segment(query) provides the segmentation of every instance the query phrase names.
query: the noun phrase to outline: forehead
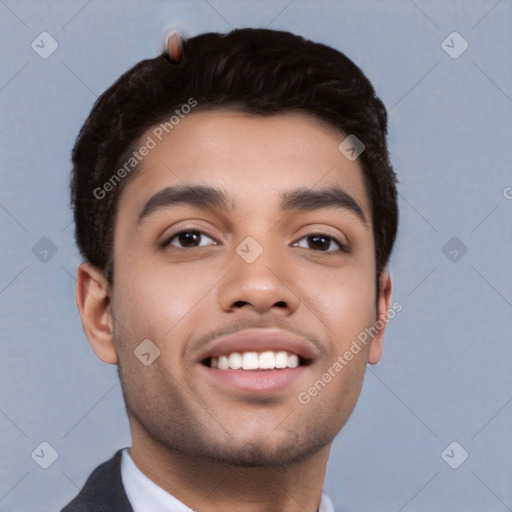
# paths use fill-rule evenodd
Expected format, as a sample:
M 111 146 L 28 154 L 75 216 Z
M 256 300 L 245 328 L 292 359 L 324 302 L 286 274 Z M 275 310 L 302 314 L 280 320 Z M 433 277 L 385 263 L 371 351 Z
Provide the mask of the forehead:
M 140 144 L 151 148 L 141 160 L 136 173 L 124 191 L 120 201 L 119 210 L 127 208 L 133 211 L 141 208 L 147 198 L 165 187 L 178 184 L 208 184 L 225 190 L 232 198 L 232 208 L 240 210 L 246 207 L 268 205 L 274 195 L 277 200 L 282 192 L 299 188 L 326 188 L 336 186 L 348 193 L 358 202 L 367 218 L 371 218 L 369 202 L 359 160 L 350 161 L 337 148 L 347 136 L 325 122 L 305 113 L 281 113 L 268 116 L 261 116 L 228 109 L 193 112 L 180 119 L 178 123 L 165 125 L 167 130 L 158 125 L 149 129 L 140 140 Z

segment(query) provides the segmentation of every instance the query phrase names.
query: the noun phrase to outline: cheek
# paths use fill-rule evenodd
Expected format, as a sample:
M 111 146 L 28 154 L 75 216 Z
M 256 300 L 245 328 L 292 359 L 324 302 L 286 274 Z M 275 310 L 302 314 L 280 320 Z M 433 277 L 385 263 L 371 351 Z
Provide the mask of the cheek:
M 201 307 L 201 302 L 208 301 L 208 291 L 211 287 L 210 279 L 206 278 L 204 271 L 200 276 L 186 270 L 178 265 L 169 265 L 164 268 L 150 263 L 127 259 L 124 263 L 119 265 L 115 283 L 115 301 L 113 305 L 116 318 L 134 338 L 148 338 L 158 343 L 173 337 L 173 330 L 179 332 L 181 321 L 195 308 Z
M 370 271 L 362 265 L 352 265 L 345 268 L 340 268 L 333 272 L 313 272 L 309 274 L 304 274 L 301 283 L 303 298 L 308 307 L 315 310 L 315 315 L 329 327 L 328 331 L 332 336 L 341 337 L 345 340 L 356 335 L 375 320 L 375 289 L 374 272 Z

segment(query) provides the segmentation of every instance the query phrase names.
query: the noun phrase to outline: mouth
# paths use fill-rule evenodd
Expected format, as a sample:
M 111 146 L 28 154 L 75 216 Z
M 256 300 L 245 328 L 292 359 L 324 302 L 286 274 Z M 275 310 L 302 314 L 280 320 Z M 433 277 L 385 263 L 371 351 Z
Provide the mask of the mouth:
M 269 397 L 269 393 L 290 392 L 304 380 L 303 376 L 318 355 L 318 349 L 307 340 L 296 337 L 285 331 L 266 329 L 239 332 L 219 338 L 205 348 L 204 352 L 196 360 L 204 370 L 202 373 L 208 385 L 224 393 L 230 394 L 235 393 L 246 397 L 248 392 L 259 396 L 263 395 Z
M 284 350 L 274 351 L 267 350 L 262 352 L 251 351 L 237 352 L 237 351 L 227 354 L 214 357 L 207 357 L 200 362 L 207 367 L 222 370 L 265 371 L 272 370 L 283 370 L 289 368 L 296 368 L 300 366 L 306 366 L 310 364 L 312 359 L 303 357 L 298 354 Z

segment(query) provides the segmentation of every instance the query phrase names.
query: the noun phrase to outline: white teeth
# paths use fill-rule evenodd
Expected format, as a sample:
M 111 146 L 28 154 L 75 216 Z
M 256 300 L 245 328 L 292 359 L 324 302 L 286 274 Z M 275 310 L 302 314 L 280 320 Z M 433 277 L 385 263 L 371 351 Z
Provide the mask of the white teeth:
M 237 352 L 233 352 L 229 357 L 229 367 L 232 369 L 240 369 L 242 366 L 242 354 Z
M 242 356 L 242 368 L 245 370 L 251 370 L 258 369 L 259 365 L 259 360 L 257 352 L 245 352 Z
M 262 369 L 273 369 L 275 366 L 275 360 L 274 353 L 270 351 L 266 351 L 268 352 L 264 352 L 259 355 L 259 368 Z
M 228 359 L 226 356 L 220 356 L 218 359 L 218 368 L 222 370 L 228 369 L 229 368 L 229 364 Z
M 297 355 L 295 354 L 290 354 L 288 357 L 287 366 L 291 368 L 294 368 L 299 366 L 299 359 Z
M 285 351 L 267 351 L 259 353 L 251 351 L 249 352 L 234 352 L 230 354 L 210 358 L 210 367 L 222 370 L 232 369 L 237 370 L 241 369 L 246 370 L 266 370 L 290 368 L 297 368 L 300 364 L 299 355 Z
M 288 357 L 288 353 L 285 351 L 280 351 L 276 353 L 275 358 L 275 367 L 281 369 L 285 368 L 287 367 Z

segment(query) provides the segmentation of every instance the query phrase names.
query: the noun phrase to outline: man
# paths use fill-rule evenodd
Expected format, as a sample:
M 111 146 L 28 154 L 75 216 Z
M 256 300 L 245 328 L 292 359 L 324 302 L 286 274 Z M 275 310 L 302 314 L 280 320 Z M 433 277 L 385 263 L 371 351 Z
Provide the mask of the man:
M 391 280 L 386 267 L 395 240 L 398 219 L 396 180 L 386 149 L 387 111 L 362 72 L 339 51 L 286 32 L 241 28 L 226 34 L 207 33 L 185 40 L 173 34 L 161 56 L 136 64 L 100 97 L 81 130 L 73 151 L 72 195 L 78 245 L 86 261 L 78 269 L 77 302 L 85 334 L 97 357 L 118 367 L 133 442 L 95 470 L 78 496 L 63 511 L 182 512 L 186 511 L 333 511 L 332 502 L 321 494 L 331 443 L 348 419 L 358 399 L 367 363 L 376 364 L 381 356 L 386 322 L 391 309 Z

